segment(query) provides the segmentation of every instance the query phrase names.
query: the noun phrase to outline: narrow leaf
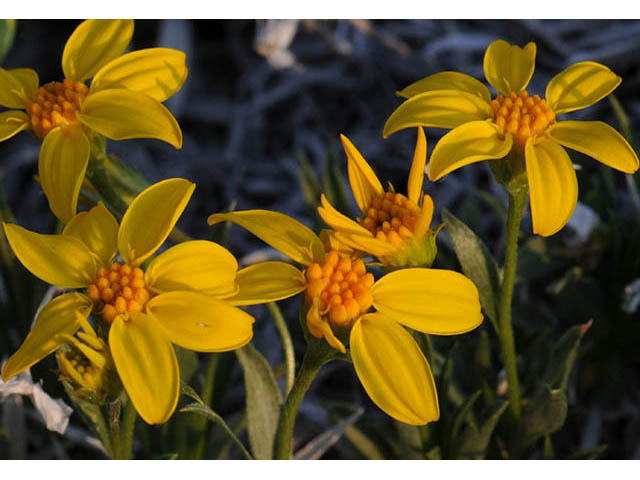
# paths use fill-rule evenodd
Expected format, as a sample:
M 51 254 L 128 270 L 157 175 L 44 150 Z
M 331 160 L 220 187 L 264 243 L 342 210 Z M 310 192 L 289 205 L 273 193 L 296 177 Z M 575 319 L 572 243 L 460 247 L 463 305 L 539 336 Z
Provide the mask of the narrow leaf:
M 567 401 L 566 396 L 563 390 L 559 389 L 552 390 L 548 385 L 544 385 L 532 399 L 530 405 L 524 413 L 523 418 L 523 425 L 528 445 L 543 436 L 554 432 L 561 428 L 565 421 L 567 413 Z
M 585 324 L 573 326 L 565 332 L 556 343 L 553 348 L 549 359 L 546 374 L 545 372 L 543 383 L 549 384 L 551 388 L 566 390 L 567 382 L 576 359 L 581 340 L 584 335 L 591 326 L 593 321 L 591 320 Z
M 250 344 L 235 351 L 244 372 L 246 393 L 247 397 L 247 411 L 249 439 L 254 456 L 258 459 L 273 459 L 273 447 L 282 401 L 282 396 L 275 379 L 271 368 L 267 360 Z
M 313 439 L 297 452 L 294 457 L 297 460 L 317 460 L 342 437 L 348 427 L 354 424 L 364 412 L 364 408 L 359 408 L 358 410 L 337 424 Z
M 483 458 L 489 443 L 492 434 L 496 426 L 502 415 L 506 410 L 508 406 L 508 402 L 500 402 L 494 406 L 478 430 L 469 425 L 464 431 L 460 447 L 458 453 L 458 458 Z
M 362 455 L 367 459 L 372 460 L 381 460 L 385 458 L 377 445 L 364 433 L 354 425 L 349 425 L 344 432 L 344 436 L 358 451 Z
M 468 277 L 472 280 L 478 289 L 480 298 L 480 302 L 487 316 L 497 330 L 497 310 L 499 290 L 499 281 L 498 268 L 495 260 L 482 240 L 467 226 L 445 208 L 442 212 L 442 217 L 445 223 L 445 227 L 453 243 L 455 251 L 464 273 Z

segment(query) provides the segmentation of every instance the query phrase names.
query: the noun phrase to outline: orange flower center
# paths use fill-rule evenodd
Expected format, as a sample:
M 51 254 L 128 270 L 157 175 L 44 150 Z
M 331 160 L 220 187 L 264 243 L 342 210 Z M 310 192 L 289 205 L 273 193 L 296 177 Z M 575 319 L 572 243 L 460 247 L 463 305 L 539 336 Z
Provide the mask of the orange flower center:
M 54 128 L 62 125 L 79 124 L 76 115 L 89 91 L 89 88 L 83 83 L 65 79 L 64 82 L 51 82 L 40 87 L 38 91 L 36 102 L 27 101 L 26 109 L 31 118 L 31 125 L 36 135 L 42 139 Z
M 371 291 L 374 281 L 373 274 L 367 273 L 364 262 L 360 259 L 354 262 L 348 257 L 340 257 L 337 251 L 333 250 L 327 254 L 323 265 L 315 263 L 306 268 L 306 277 L 307 281 L 306 292 L 309 301 L 319 297 L 321 314 L 328 313 L 330 322 L 334 325 L 340 327 L 350 327 L 356 319 L 369 310 L 373 302 Z
M 555 122 L 555 113 L 552 108 L 547 105 L 544 99 L 540 98 L 537 94 L 532 97 L 524 90 L 517 94 L 512 92 L 506 97 L 500 95 L 491 102 L 494 114 L 494 122 L 507 133 L 512 134 L 520 147 L 524 146 L 528 138 L 534 135 L 541 135 L 551 125 Z
M 117 315 L 124 314 L 126 319 L 128 312 L 142 312 L 146 304 L 153 294 L 147 287 L 145 283 L 143 270 L 138 267 L 133 268 L 126 264 L 113 262 L 108 270 L 102 267 L 97 270 L 95 283 L 87 287 L 87 294 L 96 305 L 103 305 L 103 316 L 110 324 Z
M 412 238 L 415 226 L 419 213 L 419 208 L 416 204 L 400 193 L 387 192 L 373 199 L 370 206 L 366 212 L 366 216 L 359 222 L 366 228 L 377 238 L 381 240 L 390 242 L 394 245 L 399 246 L 407 240 Z

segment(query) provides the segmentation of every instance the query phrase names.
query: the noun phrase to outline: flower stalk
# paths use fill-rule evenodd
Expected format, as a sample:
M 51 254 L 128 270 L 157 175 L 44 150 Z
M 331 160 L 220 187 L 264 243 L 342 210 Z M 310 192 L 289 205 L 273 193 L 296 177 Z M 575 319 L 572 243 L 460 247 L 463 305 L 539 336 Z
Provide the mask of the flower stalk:
M 511 311 L 513 291 L 515 280 L 517 261 L 517 245 L 520 223 L 527 197 L 527 188 L 523 188 L 513 191 L 509 191 L 509 203 L 506 228 L 506 244 L 499 310 L 499 337 L 508 384 L 509 412 L 514 423 L 519 423 L 521 415 L 520 391 L 517 367 L 515 345 L 511 317 Z

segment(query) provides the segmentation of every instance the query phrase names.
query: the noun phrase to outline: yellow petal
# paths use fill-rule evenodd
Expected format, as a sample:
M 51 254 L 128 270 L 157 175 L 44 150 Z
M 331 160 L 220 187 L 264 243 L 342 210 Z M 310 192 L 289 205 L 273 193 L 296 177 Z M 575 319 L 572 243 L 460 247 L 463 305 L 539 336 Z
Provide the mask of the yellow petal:
M 15 69 L 12 69 L 7 72 L 14 76 L 21 85 L 22 89 L 22 97 L 26 100 L 33 101 L 37 98 L 37 94 L 39 87 L 39 76 L 35 70 L 27 68 L 19 68 Z
M 575 208 L 578 197 L 578 187 L 576 175 L 571 161 L 564 148 L 550 138 L 546 137 L 541 141 L 535 144 L 531 139 L 527 141 L 525 148 L 526 167 L 530 192 L 530 201 L 533 229 L 534 233 L 543 236 L 550 236 L 563 228 L 570 218 Z
M 73 217 L 67 224 L 63 231 L 63 235 L 70 235 L 75 237 L 82 241 L 88 248 L 92 252 L 97 256 L 103 266 L 109 265 L 117 250 L 117 238 L 119 225 L 117 221 L 101 201 L 97 205 L 87 212 L 82 212 Z
M 320 299 L 316 297 L 307 312 L 306 319 L 306 324 L 310 333 L 317 338 L 324 338 L 327 343 L 333 348 L 340 351 L 341 353 L 346 354 L 346 349 L 343 343 L 337 338 L 333 332 L 326 316 L 323 317 L 320 313 L 319 307 Z
M 246 345 L 252 339 L 254 318 L 247 313 L 222 301 L 196 292 L 180 291 L 175 291 L 154 296 L 147 304 L 147 310 L 170 341 L 187 349 L 204 352 L 220 352 L 232 350 Z
M 133 34 L 134 26 L 133 20 L 119 20 L 91 19 L 83 22 L 77 27 L 67 41 L 62 55 L 62 67 L 66 78 L 82 82 L 90 78 L 101 68 L 109 62 L 123 53 L 129 44 Z
M 320 232 L 319 236 L 323 243 L 327 252 L 334 250 L 338 252 L 342 256 L 348 256 L 352 258 L 359 258 L 363 256 L 363 252 L 357 250 L 350 246 L 345 244 L 337 239 L 335 230 L 323 229 Z
M 551 137 L 563 146 L 580 152 L 610 167 L 626 173 L 633 173 L 638 169 L 639 163 L 637 155 L 622 135 L 606 123 L 595 121 L 590 122 L 582 121 L 564 121 L 558 123 L 551 128 L 550 133 Z
M 512 45 L 503 40 L 496 40 L 490 44 L 485 53 L 484 60 L 484 68 L 485 76 L 490 85 L 500 93 L 505 95 L 511 92 L 518 92 L 526 88 L 533 74 L 535 68 L 536 46 L 532 41 L 523 48 L 516 45 Z
M 428 363 L 411 335 L 399 325 L 380 314 L 366 314 L 353 326 L 350 336 L 350 351 L 355 370 L 365 390 L 374 403 L 389 415 L 399 421 L 414 425 L 422 425 L 439 419 L 439 408 L 435 383 Z
M 424 178 L 427 153 L 427 141 L 422 127 L 418 127 L 418 135 L 413 160 L 409 176 L 408 185 L 408 199 L 417 204 L 421 195 Z
M 26 102 L 34 99 L 33 92 L 33 81 L 35 74 L 36 88 L 36 92 L 38 79 L 37 75 L 33 70 L 25 69 L 6 70 L 0 67 L 0 105 L 8 108 L 17 109 L 26 109 Z
M 179 372 L 177 360 L 173 347 L 159 327 L 156 320 L 145 314 L 133 312 L 127 322 L 122 315 L 115 318 L 109 330 L 109 345 L 114 362 L 121 381 L 138 413 L 148 424 L 157 424 L 166 422 L 172 414 L 177 404 L 179 393 Z
M 369 231 L 358 223 L 352 220 L 339 212 L 329 203 L 324 194 L 321 194 L 321 207 L 318 207 L 318 214 L 325 222 L 329 226 L 336 231 L 355 234 L 356 235 L 372 236 Z
M 387 137 L 392 134 L 403 129 L 419 126 L 445 128 L 450 129 L 469 122 L 491 118 L 493 114 L 490 104 L 482 98 L 469 93 L 451 89 L 426 92 L 412 97 L 400 105 L 386 121 L 383 131 L 383 137 Z
M 139 92 L 116 88 L 104 90 L 89 94 L 82 105 L 81 113 L 76 116 L 85 125 L 110 139 L 121 140 L 136 138 L 152 138 L 164 141 L 178 149 L 182 148 L 182 132 L 176 120 L 168 109 L 156 100 L 149 96 Z
M 487 103 L 491 101 L 491 96 L 489 91 L 486 86 L 476 79 L 468 75 L 453 71 L 446 71 L 434 74 L 420 80 L 410 85 L 397 93 L 400 97 L 409 98 L 428 91 L 443 90 L 456 90 L 472 94 L 484 99 Z
M 621 83 L 622 79 L 605 66 L 595 62 L 586 61 L 574 64 L 554 76 L 546 88 L 545 99 L 552 109 L 558 114 L 586 108 L 608 95 Z
M 150 186 L 138 195 L 130 204 L 122 219 L 118 235 L 118 249 L 125 262 L 132 265 L 139 265 L 157 250 L 167 238 L 187 205 L 195 188 L 195 184 L 187 180 L 179 178 L 173 178 L 162 181 Z
M 501 135 L 497 127 L 492 123 L 481 121 L 476 121 L 459 126 L 441 138 L 433 150 L 427 172 L 430 180 L 435 181 L 463 166 L 483 160 L 504 158 L 511 149 L 513 141 L 511 135 Z
M 230 296 L 237 292 L 237 287 L 235 280 L 238 265 L 234 256 L 225 248 L 211 241 L 196 240 L 186 242 L 173 246 L 152 260 L 146 270 L 145 279 L 147 284 L 156 292 L 167 292 L 175 290 L 189 290 L 196 291 L 221 298 Z
M 303 224 L 288 216 L 280 213 L 266 210 L 249 210 L 236 212 L 213 214 L 208 219 L 209 226 L 218 223 L 228 221 L 238 224 L 274 248 L 295 261 L 304 265 L 308 265 L 315 262 L 323 262 L 325 253 L 323 244 L 316 234 Z
M 93 280 L 96 270 L 96 263 L 92 254 L 83 242 L 74 237 L 66 235 L 47 235 L 35 233 L 14 224 L 3 223 L 4 228 L 7 239 L 15 255 L 28 270 L 37 277 L 50 284 L 66 288 L 82 288 L 88 286 Z
M 371 235 L 367 236 L 345 232 L 336 232 L 336 239 L 341 242 L 353 248 L 370 254 L 378 258 L 393 254 L 398 249 L 390 243 L 373 237 Z
M 434 204 L 432 198 L 428 195 L 424 195 L 423 201 L 417 223 L 416 221 L 414 236 L 417 238 L 419 238 L 426 234 L 430 227 L 433 217 L 434 208 Z
M 186 79 L 188 71 L 185 62 L 186 56 L 184 52 L 168 48 L 151 48 L 136 51 L 120 56 L 103 67 L 95 76 L 91 84 L 91 92 L 114 88 L 122 88 L 143 93 L 160 102 L 164 101 L 179 91 Z
M 357 204 L 362 212 L 366 212 L 371 202 L 374 198 L 383 194 L 384 190 L 380 182 L 370 166 L 356 148 L 346 136 L 340 135 L 341 140 L 348 160 L 348 174 L 353 194 Z
M 294 296 L 305 289 L 305 278 L 303 273 L 297 268 L 287 263 L 275 261 L 269 261 L 252 265 L 238 271 L 236 280 L 240 289 L 237 294 L 224 300 L 234 305 L 252 305 L 276 301 Z
M 477 287 L 468 278 L 456 272 L 447 270 L 416 268 L 409 268 L 388 273 L 372 286 L 373 305 L 379 312 L 401 324 L 425 333 L 441 335 L 453 335 L 467 332 L 479 326 L 483 320 Z
M 48 200 L 51 211 L 65 224 L 76 214 L 78 198 L 88 164 L 90 152 L 90 145 L 86 135 L 79 126 L 53 128 L 46 136 L 41 147 L 39 157 L 39 173 L 41 186 Z
M 93 305 L 90 299 L 85 295 L 76 292 L 63 294 L 55 298 L 45 305 L 39 313 L 35 323 L 24 341 L 16 353 L 11 356 L 2 369 L 2 378 L 4 382 L 30 367 L 57 349 L 64 341 L 57 336 L 61 334 L 73 335 L 79 329 L 81 324 L 76 313 L 80 313 L 82 317 L 87 318 Z
M 8 139 L 20 132 L 30 127 L 30 119 L 25 112 L 17 110 L 11 110 L 0 113 L 0 142 Z

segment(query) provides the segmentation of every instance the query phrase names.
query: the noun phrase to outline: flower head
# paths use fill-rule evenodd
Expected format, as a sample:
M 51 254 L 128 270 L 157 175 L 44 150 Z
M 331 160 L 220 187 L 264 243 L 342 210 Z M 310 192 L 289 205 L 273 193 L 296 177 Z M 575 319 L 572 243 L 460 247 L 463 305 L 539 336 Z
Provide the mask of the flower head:
M 151 260 L 143 270 L 142 265 L 165 241 L 192 195 L 195 185 L 185 179 L 168 179 L 151 186 L 137 196 L 126 211 L 120 225 L 102 203 L 73 217 L 60 235 L 45 235 L 32 232 L 14 224 L 3 224 L 9 244 L 22 264 L 37 277 L 56 286 L 83 290 L 59 295 L 43 307 L 31 331 L 20 348 L 7 362 L 2 370 L 2 378 L 6 380 L 21 372 L 66 343 L 77 344 L 69 339 L 81 328 L 88 334 L 87 319 L 91 312 L 104 318 L 108 327 L 108 343 L 111 356 L 123 385 L 141 417 L 149 423 L 163 423 L 171 416 L 177 403 L 179 391 L 179 370 L 172 343 L 191 350 L 206 352 L 228 351 L 241 347 L 251 340 L 253 317 L 225 301 L 239 290 L 236 282 L 237 262 L 230 252 L 215 243 L 207 241 L 189 241 L 173 246 Z
M 430 229 L 434 208 L 431 196 L 423 194 L 422 188 L 427 147 L 424 132 L 420 127 L 408 184 L 408 196 L 395 192 L 392 184 L 386 192 L 375 174 L 360 153 L 347 137 L 340 136 L 348 159 L 348 174 L 353 194 L 363 215 L 356 222 L 343 215 L 332 206 L 323 194 L 318 212 L 325 222 L 336 231 L 336 239 L 352 248 L 360 250 L 374 256 L 388 269 L 415 267 L 430 267 L 436 255 L 435 232 Z
M 156 138 L 181 149 L 182 133 L 176 119 L 161 103 L 180 90 L 187 76 L 184 52 L 166 48 L 151 48 L 124 54 L 133 34 L 134 24 L 132 20 L 87 20 L 80 24 L 68 39 L 62 55 L 62 68 L 65 76 L 64 81 L 56 81 L 40 86 L 38 74 L 34 70 L 23 68 L 8 70 L 0 69 L 0 105 L 12 109 L 0 113 L 0 141 L 10 138 L 23 130 L 30 130 L 43 141 L 39 157 L 39 175 L 43 190 L 55 215 L 65 223 L 75 215 L 78 196 L 89 160 L 92 135 L 99 134 L 114 140 L 137 138 Z M 85 82 L 93 77 L 89 88 Z
M 639 168 L 638 158 L 626 140 L 610 126 L 602 122 L 559 120 L 558 115 L 588 107 L 610 94 L 622 80 L 607 67 L 594 62 L 581 62 L 570 66 L 552 78 L 547 86 L 544 99 L 536 95 L 530 96 L 526 89 L 534 71 L 536 47 L 532 42 L 522 48 L 497 39 L 487 49 L 484 59 L 484 70 L 487 81 L 499 94 L 492 100 L 488 89 L 478 80 L 459 72 L 441 72 L 425 78 L 400 91 L 399 95 L 408 98 L 387 120 L 383 133 L 385 137 L 401 129 L 416 126 L 429 126 L 454 129 L 440 140 L 433 151 L 427 172 L 430 179 L 434 181 L 463 166 L 483 160 L 501 159 L 511 155 L 517 165 L 508 165 L 511 170 L 522 175 L 528 184 L 534 233 L 544 236 L 553 235 L 566 224 L 574 210 L 578 196 L 577 178 L 571 161 L 564 147 L 578 151 L 622 172 L 633 173 Z
M 474 284 L 461 274 L 452 271 L 420 268 L 409 268 L 392 272 L 375 281 L 362 259 L 341 254 L 334 250 L 326 251 L 320 238 L 303 224 L 283 214 L 262 210 L 253 210 L 210 215 L 209 224 L 230 221 L 242 226 L 301 265 L 302 270 L 284 262 L 266 262 L 248 267 L 238 272 L 239 291 L 227 301 L 237 304 L 261 303 L 283 299 L 304 291 L 308 306 L 306 325 L 311 335 L 324 339 L 334 348 L 345 354 L 347 342 L 357 375 L 371 399 L 390 416 L 409 424 L 424 424 L 439 419 L 437 395 L 430 367 L 416 342 L 403 326 L 427 333 L 443 335 L 460 334 L 476 328 L 482 321 L 478 292 Z

